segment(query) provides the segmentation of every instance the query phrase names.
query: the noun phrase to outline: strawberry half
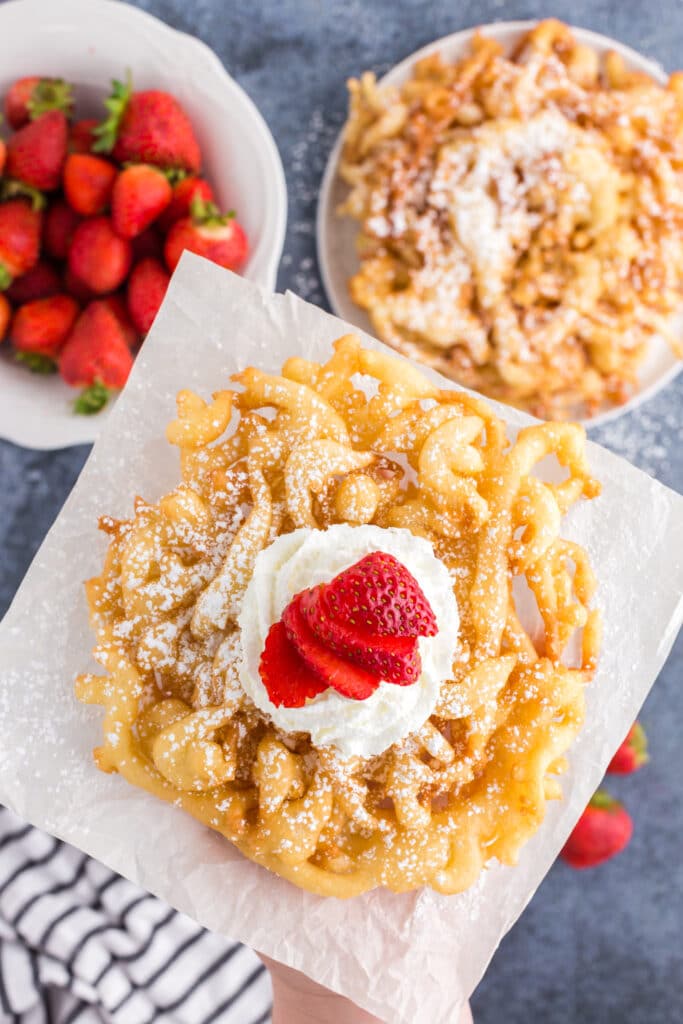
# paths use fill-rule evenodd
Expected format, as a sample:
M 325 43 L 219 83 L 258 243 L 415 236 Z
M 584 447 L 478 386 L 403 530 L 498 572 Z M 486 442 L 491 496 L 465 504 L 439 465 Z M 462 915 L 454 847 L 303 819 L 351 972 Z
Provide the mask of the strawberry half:
M 308 627 L 323 644 L 341 656 L 350 660 L 372 674 L 399 685 L 410 685 L 418 679 L 421 671 L 421 661 L 418 648 L 417 638 L 404 636 L 378 636 L 359 631 L 332 615 L 326 600 L 327 585 L 322 584 L 300 594 L 300 608 Z
M 402 563 L 392 555 L 382 552 L 373 552 L 337 576 L 327 585 L 326 598 L 330 617 L 338 618 L 362 632 L 382 636 L 405 637 L 432 636 L 438 632 L 436 617 L 419 584 Z
M 275 706 L 302 707 L 308 699 L 312 699 L 327 688 L 327 685 L 312 672 L 289 641 L 284 623 L 281 621 L 274 624 L 269 631 L 261 658 L 259 668 L 261 678 L 271 701 Z
M 288 638 L 310 670 L 345 697 L 357 700 L 363 700 L 370 696 L 379 686 L 380 678 L 349 662 L 321 643 L 309 627 L 301 610 L 300 594 L 286 607 L 282 618 Z

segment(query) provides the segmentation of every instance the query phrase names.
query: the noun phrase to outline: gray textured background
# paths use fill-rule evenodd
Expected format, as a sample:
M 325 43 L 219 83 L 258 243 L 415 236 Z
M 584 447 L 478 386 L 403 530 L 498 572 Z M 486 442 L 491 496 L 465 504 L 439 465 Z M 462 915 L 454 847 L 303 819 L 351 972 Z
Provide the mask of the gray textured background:
M 637 776 L 609 784 L 625 801 L 636 822 L 635 840 L 620 858 L 591 872 L 576 873 L 560 864 L 553 869 L 517 926 L 503 943 L 473 1001 L 477 1024 L 525 1024 L 536 1019 L 550 1024 L 675 1024 L 683 1020 L 683 804 L 681 797 L 683 757 L 679 723 L 683 710 L 681 637 L 642 714 L 654 752 L 651 764 Z M 382 72 L 430 39 L 486 21 L 553 15 L 618 38 L 672 69 L 683 64 L 679 41 L 683 33 L 682 0 L 578 0 L 547 6 L 539 2 L 511 3 L 504 0 L 409 2 L 405 0 L 266 0 L 244 3 L 207 0 L 144 0 L 139 5 L 210 44 L 261 109 L 280 147 L 288 183 L 290 206 L 288 232 L 278 285 L 326 306 L 315 260 L 314 219 L 318 185 L 330 147 L 345 115 L 345 78 L 368 67 Z M 4 612 L 32 557 L 78 475 L 89 450 L 83 447 L 44 455 L 0 442 L 0 615 Z M 595 432 L 595 438 L 673 488 L 683 492 L 683 375 L 645 408 Z M 643 580 L 643 587 L 656 586 L 656 580 Z

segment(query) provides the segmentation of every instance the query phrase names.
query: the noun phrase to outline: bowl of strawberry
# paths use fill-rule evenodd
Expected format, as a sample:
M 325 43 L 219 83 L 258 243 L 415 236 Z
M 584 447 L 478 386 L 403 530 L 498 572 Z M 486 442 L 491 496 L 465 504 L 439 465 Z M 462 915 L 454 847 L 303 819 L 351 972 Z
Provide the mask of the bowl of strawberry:
M 19 444 L 46 449 L 92 441 L 128 376 L 165 295 L 169 280 L 185 249 L 227 268 L 272 288 L 282 247 L 286 215 L 284 176 L 277 151 L 263 120 L 208 47 L 134 8 L 107 0 L 66 0 L 51 12 L 38 0 L 15 0 L 0 7 L 0 100 L 4 117 L 0 129 L 0 436 Z

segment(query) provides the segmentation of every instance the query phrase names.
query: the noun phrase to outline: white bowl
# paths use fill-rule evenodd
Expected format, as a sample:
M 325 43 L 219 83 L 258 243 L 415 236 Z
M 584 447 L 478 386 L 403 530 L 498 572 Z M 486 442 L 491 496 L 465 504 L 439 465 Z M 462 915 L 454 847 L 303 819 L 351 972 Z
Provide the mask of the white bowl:
M 320 192 L 317 215 L 317 243 L 319 264 L 326 292 L 334 313 L 371 334 L 374 330 L 367 314 L 353 303 L 348 293 L 347 281 L 357 272 L 359 265 L 355 247 L 357 224 L 348 217 L 340 218 L 334 212 L 349 190 L 336 172 L 341 153 L 342 139 L 340 135 L 328 160 Z M 655 336 L 639 373 L 639 390 L 628 402 L 620 406 L 605 407 L 598 415 L 582 421 L 589 427 L 598 426 L 631 410 L 653 395 L 673 379 L 683 366 L 664 339 Z M 399 86 L 409 78 L 416 61 L 438 50 L 446 60 L 455 61 L 466 54 L 476 28 L 471 28 L 436 40 L 412 54 L 392 69 L 381 80 L 381 84 Z M 613 49 L 623 56 L 628 66 L 645 72 L 664 85 L 668 77 L 661 67 L 620 42 L 584 29 L 572 27 L 572 31 L 579 42 L 589 45 L 601 54 Z M 537 21 L 514 21 L 488 24 L 478 29 L 498 41 L 510 51 Z M 583 414 L 579 408 L 575 413 L 580 420 Z
M 130 68 L 135 86 L 142 89 L 154 87 L 169 90 L 180 100 L 192 119 L 205 159 L 205 171 L 223 208 L 235 208 L 250 240 L 251 254 L 243 276 L 273 289 L 284 239 L 287 205 L 285 178 L 276 145 L 263 119 L 250 99 L 228 74 L 216 54 L 198 39 L 174 30 L 157 19 L 129 5 L 108 0 L 63 0 L 48 4 L 43 0 L 15 0 L 0 5 L 0 97 L 15 78 L 30 74 L 63 77 L 76 85 L 77 108 L 80 115 L 102 116 L 102 100 L 109 94 L 111 78 L 121 79 Z M 95 416 L 77 416 L 70 410 L 75 392 L 53 376 L 46 378 L 30 374 L 5 355 L 0 360 L 0 436 L 21 445 L 41 449 L 52 449 L 94 441 L 106 418 L 107 410 Z

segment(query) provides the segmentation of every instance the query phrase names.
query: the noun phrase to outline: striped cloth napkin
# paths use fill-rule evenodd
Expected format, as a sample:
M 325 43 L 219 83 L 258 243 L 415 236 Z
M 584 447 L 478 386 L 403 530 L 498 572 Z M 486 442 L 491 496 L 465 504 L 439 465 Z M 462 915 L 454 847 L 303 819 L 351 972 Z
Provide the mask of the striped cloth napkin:
M 267 972 L 251 950 L 212 933 L 72 847 L 25 824 L 8 810 L 0 807 L 0 1021 L 23 1024 L 265 1024 L 271 1020 L 271 988 Z

